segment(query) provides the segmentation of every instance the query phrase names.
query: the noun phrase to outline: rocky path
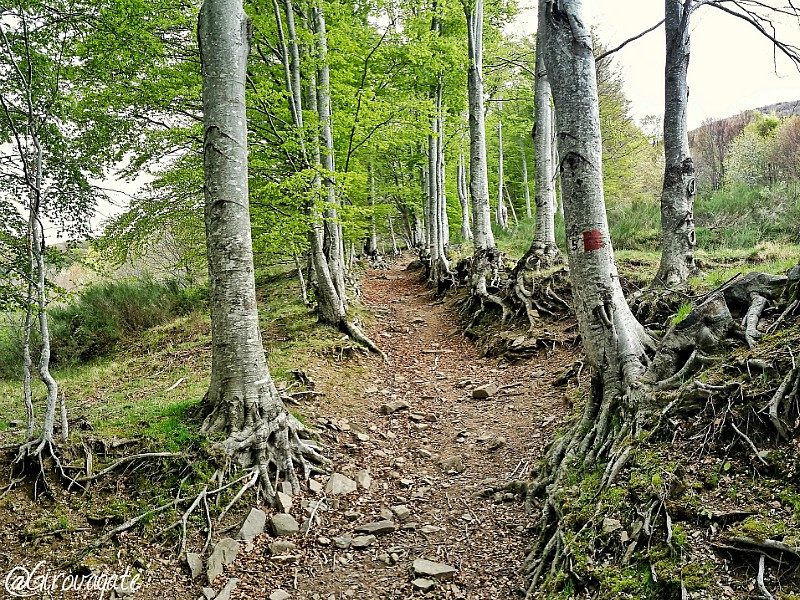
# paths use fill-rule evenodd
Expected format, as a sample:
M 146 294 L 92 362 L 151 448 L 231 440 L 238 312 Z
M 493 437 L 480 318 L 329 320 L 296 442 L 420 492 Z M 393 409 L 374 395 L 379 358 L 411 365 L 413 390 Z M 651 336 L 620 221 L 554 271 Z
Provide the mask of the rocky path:
M 338 364 L 319 362 L 307 370 L 325 396 L 301 407 L 301 412 L 322 431 L 322 439 L 333 462 L 333 476 L 316 478 L 302 496 L 287 500 L 286 515 L 268 516 L 267 533 L 240 543 L 236 557 L 213 582 L 215 590 L 229 589 L 231 599 L 248 598 L 338 600 L 345 598 L 403 598 L 500 599 L 517 597 L 526 540 L 523 531 L 527 520 L 521 499 L 509 493 L 483 497 L 476 492 L 527 474 L 565 413 L 562 391 L 552 387 L 552 375 L 575 359 L 564 349 L 513 366 L 479 356 L 475 346 L 461 335 L 452 307 L 435 299 L 420 281 L 420 272 L 405 270 L 405 262 L 389 271 L 369 271 L 362 284 L 363 302 L 377 317 L 369 334 L 391 358 L 385 365 L 371 357 Z
M 460 334 L 452 307 L 434 298 L 419 280 L 419 272 L 404 270 L 404 262 L 390 271 L 369 272 L 362 283 L 363 303 L 378 316 L 370 334 L 391 358 L 384 366 L 372 358 L 332 370 L 322 363 L 309 370 L 325 397 L 300 409 L 319 428 L 333 462 L 335 482 L 319 476 L 302 498 L 295 497 L 289 511 L 301 526 L 301 532 L 280 536 L 262 535 L 246 545 L 213 586 L 219 590 L 230 576 L 239 580 L 230 598 L 372 599 L 428 597 L 462 599 L 499 599 L 516 597 L 526 541 L 522 532 L 527 520 L 520 497 L 510 494 L 479 498 L 476 492 L 527 473 L 566 412 L 562 391 L 552 386 L 553 375 L 575 359 L 566 349 L 511 366 L 479 356 L 475 346 Z

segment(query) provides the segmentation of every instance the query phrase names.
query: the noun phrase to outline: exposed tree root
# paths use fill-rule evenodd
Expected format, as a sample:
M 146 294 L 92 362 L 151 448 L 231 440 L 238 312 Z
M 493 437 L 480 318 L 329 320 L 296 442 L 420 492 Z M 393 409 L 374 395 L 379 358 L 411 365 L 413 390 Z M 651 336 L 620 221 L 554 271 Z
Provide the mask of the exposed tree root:
M 467 311 L 474 315 L 468 329 L 475 325 L 486 310 L 488 306 L 497 306 L 502 311 L 501 322 L 505 323 L 514 313 L 508 305 L 497 293 L 501 288 L 501 276 L 504 272 L 505 268 L 503 264 L 502 255 L 495 247 L 476 252 L 472 258 L 470 273 L 470 299 L 466 307 Z M 477 310 L 474 308 L 477 303 Z
M 663 552 L 675 554 L 675 516 L 671 498 L 686 489 L 677 475 L 656 469 L 659 480 L 638 493 L 628 486 L 631 504 L 610 506 L 606 492 L 640 466 L 639 447 L 678 435 L 677 423 L 698 429 L 691 438 L 698 453 L 709 452 L 712 447 L 723 448 L 726 456 L 736 449 L 751 469 L 770 471 L 775 467 L 767 455 L 776 439 L 792 439 L 800 423 L 800 372 L 789 342 L 779 356 L 766 360 L 756 353 L 729 366 L 721 355 L 723 344 L 738 338 L 750 348 L 763 334 L 756 328 L 767 304 L 796 301 L 785 291 L 787 278 L 753 274 L 728 283 L 703 299 L 685 319 L 668 329 L 644 375 L 636 380 L 618 376 L 616 387 L 607 367 L 594 374 L 582 413 L 565 434 L 552 442 L 527 488 L 526 505 L 539 511 L 530 550 L 525 562 L 527 597 L 542 597 L 569 584 L 572 589 L 591 589 L 597 583 L 585 560 L 594 565 L 648 561 L 649 553 L 636 552 L 646 539 L 648 549 L 663 544 Z M 800 549 L 780 541 L 768 539 L 754 551 L 769 555 L 769 551 L 796 556 Z M 768 386 L 767 381 L 779 373 L 779 385 L 750 398 L 756 388 L 730 376 L 730 369 L 741 369 L 743 378 Z M 742 536 L 726 535 L 726 544 L 739 547 L 748 545 Z M 754 583 L 766 598 L 763 563 Z M 682 578 L 676 588 L 662 588 L 668 593 L 688 594 Z M 711 381 L 697 373 L 710 367 L 716 375 Z M 628 518 L 607 520 L 606 514 L 611 510 Z M 622 544 L 610 531 L 623 530 Z M 654 583 L 658 579 L 650 562 Z

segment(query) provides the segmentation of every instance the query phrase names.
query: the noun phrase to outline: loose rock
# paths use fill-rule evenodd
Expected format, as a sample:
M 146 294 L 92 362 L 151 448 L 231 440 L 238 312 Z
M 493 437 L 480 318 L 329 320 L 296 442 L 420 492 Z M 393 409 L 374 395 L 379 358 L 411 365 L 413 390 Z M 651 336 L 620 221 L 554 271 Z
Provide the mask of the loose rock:
M 236 541 L 230 538 L 224 538 L 216 544 L 212 553 L 207 562 L 207 576 L 209 583 L 213 583 L 217 576 L 223 572 L 223 568 L 234 561 L 240 549 L 240 544 Z
M 284 540 L 280 540 L 270 544 L 269 546 L 271 554 L 277 555 L 293 551 L 297 548 L 296 544 L 290 541 Z
M 228 580 L 225 585 L 216 596 L 215 600 L 229 600 L 232 592 L 236 587 L 238 583 L 238 578 L 233 578 Z
M 285 513 L 290 513 L 292 508 L 293 500 L 291 495 L 282 492 L 278 492 L 277 496 L 277 500 L 278 506 L 281 511 Z
M 376 535 L 395 532 L 396 526 L 394 522 L 389 520 L 382 520 L 375 522 L 367 523 L 356 528 L 356 532 L 368 534 L 376 534 Z
M 351 493 L 357 490 L 358 487 L 357 482 L 339 473 L 334 473 L 330 478 L 326 487 L 326 492 L 333 495 L 342 495 Z
M 269 600 L 287 600 L 291 597 L 289 593 L 281 589 L 278 589 L 269 595 Z
M 408 409 L 410 405 L 406 401 L 400 400 L 395 400 L 382 405 L 379 410 L 381 414 L 387 415 L 392 414 L 399 411 L 404 409 Z
M 249 542 L 259 535 L 261 535 L 264 531 L 266 523 L 266 513 L 259 509 L 253 508 L 248 515 L 243 524 L 238 534 L 237 539 L 243 541 Z M 279 491 L 279 497 L 281 494 Z
M 476 399 L 485 399 L 495 395 L 498 391 L 498 386 L 494 383 L 489 383 L 475 388 L 472 393 L 472 397 Z
M 271 517 L 271 530 L 274 535 L 279 537 L 291 535 L 297 533 L 300 528 L 298 522 L 290 515 L 283 513 L 276 514 Z
M 377 539 L 375 535 L 366 535 L 364 536 L 359 536 L 353 539 L 352 542 L 351 547 L 355 549 L 362 549 L 367 547 L 374 543 Z
M 506 440 L 503 436 L 500 436 L 493 438 L 488 442 L 487 447 L 489 451 L 494 451 L 502 447 L 506 444 Z
M 346 534 L 339 536 L 333 538 L 333 542 L 335 546 L 339 549 L 343 549 L 344 550 L 349 548 L 352 543 L 353 539 L 351 535 Z
M 452 578 L 456 571 L 455 568 L 447 564 L 435 562 L 420 558 L 413 560 L 412 569 L 415 575 L 426 578 L 441 580 L 446 580 Z
M 356 476 L 357 485 L 366 490 L 370 488 L 372 481 L 372 479 L 368 469 L 366 469 L 358 472 Z
M 436 581 L 426 578 L 417 578 L 412 581 L 411 584 L 413 588 L 426 592 L 430 590 L 436 586 Z
M 203 560 L 201 555 L 197 553 L 187 553 L 186 557 L 186 561 L 189 568 L 192 579 L 196 579 L 202 575 L 203 569 Z

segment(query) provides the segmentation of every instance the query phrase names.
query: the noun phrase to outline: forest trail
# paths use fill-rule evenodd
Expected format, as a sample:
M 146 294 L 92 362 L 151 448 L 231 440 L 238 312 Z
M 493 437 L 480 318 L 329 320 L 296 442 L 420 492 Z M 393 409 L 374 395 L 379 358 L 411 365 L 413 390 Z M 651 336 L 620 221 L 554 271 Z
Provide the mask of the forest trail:
M 575 350 L 562 348 L 513 365 L 480 356 L 474 344 L 462 335 L 452 305 L 437 299 L 421 280 L 420 271 L 405 270 L 407 259 L 387 271 L 369 271 L 362 281 L 362 303 L 377 316 L 369 334 L 389 356 L 389 364 L 382 364 L 373 357 L 358 360 L 354 376 L 351 364 L 331 371 L 321 364 L 310 373 L 325 397 L 302 405 L 309 422 L 323 428 L 322 439 L 335 471 L 355 480 L 359 471 L 369 469 L 371 487 L 336 497 L 327 494 L 320 521 L 307 535 L 297 534 L 291 540 L 298 545 L 287 560 L 269 558 L 270 536 L 260 536 L 224 574 L 240 580 L 231 598 L 265 597 L 282 588 L 293 598 L 314 599 L 423 597 L 423 593 L 412 585 L 411 564 L 421 557 L 455 567 L 456 575 L 427 597 L 495 600 L 516 597 L 526 541 L 522 531 L 528 520 L 521 499 L 474 497 L 475 492 L 528 472 L 567 413 L 563 390 L 551 385 L 556 374 L 575 360 Z M 380 534 L 364 549 L 338 549 L 335 543 L 337 536 L 359 536 L 358 527 L 385 519 L 393 521 L 396 531 Z M 484 399 L 473 399 L 474 387 L 494 383 L 500 390 Z M 386 415 L 392 402 L 409 405 Z M 300 522 L 300 517 L 297 497 L 292 512 Z

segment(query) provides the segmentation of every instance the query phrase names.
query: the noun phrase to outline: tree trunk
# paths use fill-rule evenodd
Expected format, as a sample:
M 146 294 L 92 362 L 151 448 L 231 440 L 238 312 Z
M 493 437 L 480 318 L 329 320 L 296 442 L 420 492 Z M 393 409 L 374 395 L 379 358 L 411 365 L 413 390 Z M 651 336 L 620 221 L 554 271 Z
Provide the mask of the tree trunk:
M 498 136 L 498 197 L 496 215 L 496 220 L 499 226 L 504 230 L 508 230 L 508 208 L 505 203 L 504 192 L 504 160 L 503 147 L 502 120 L 499 120 L 497 128 Z M 502 100 L 499 105 L 502 106 Z
M 554 116 L 551 104 L 551 88 L 544 53 L 540 47 L 536 57 L 536 76 L 534 93 L 535 115 L 535 124 L 533 132 L 533 139 L 535 151 L 535 181 L 536 227 L 533 242 L 526 256 L 526 263 L 530 268 L 539 269 L 548 268 L 564 261 L 555 241 L 555 220 L 556 202 L 553 122 Z M 545 25 L 544 6 L 540 2 L 537 39 L 544 39 L 545 35 L 542 29 Z
M 482 75 L 482 62 L 483 0 L 464 0 L 464 9 L 467 23 L 468 45 L 468 94 L 470 141 L 470 190 L 473 214 L 473 241 L 476 254 L 495 248 L 495 243 L 491 227 L 487 168 L 484 99 Z
M 696 183 L 694 164 L 689 152 L 687 121 L 688 88 L 687 79 L 690 46 L 689 31 L 691 0 L 665 0 L 665 19 L 666 49 L 664 139 L 665 167 L 661 201 L 662 251 L 660 267 L 652 285 L 669 287 L 684 284 L 695 269 L 694 250 L 696 240 L 695 235 L 693 212 Z
M 330 73 L 327 56 L 328 52 L 325 17 L 321 5 L 320 3 L 311 8 L 316 35 L 318 68 L 316 93 L 317 99 L 317 112 L 320 125 L 320 136 L 322 145 L 321 164 L 326 173 L 324 175 L 324 183 L 327 193 L 325 216 L 325 227 L 324 248 L 331 276 L 342 303 L 347 304 L 345 281 L 344 245 L 341 222 L 338 216 L 338 199 L 336 193 L 334 175 L 335 171 L 334 144 L 332 128 L 332 113 L 330 95 Z
M 521 155 L 522 164 L 523 186 L 527 219 L 528 218 L 532 218 L 532 208 L 531 204 L 528 177 L 527 159 L 525 146 L 523 138 L 519 137 L 519 144 Z
M 619 282 L 606 217 L 603 193 L 602 152 L 596 79 L 591 33 L 584 25 L 580 0 L 542 0 L 544 11 L 538 49 L 543 49 L 555 105 L 568 256 L 576 317 L 587 361 L 592 368 L 593 385 L 581 419 L 550 447 L 538 480 L 528 488 L 532 495 L 545 494 L 543 510 L 538 525 L 538 537 L 528 561 L 530 592 L 545 573 L 557 570 L 569 549 L 564 547 L 563 525 L 559 519 L 565 474 L 572 467 L 592 471 L 598 459 L 605 460 L 630 405 L 636 405 L 638 395 L 630 391 L 644 370 L 647 335 L 631 313 Z
M 459 162 L 457 168 L 457 191 L 461 209 L 461 223 L 460 235 L 463 241 L 472 239 L 472 233 L 470 225 L 470 212 L 466 179 L 466 175 L 463 154 L 459 154 Z
M 315 448 L 301 439 L 306 429 L 285 408 L 269 373 L 262 344 L 256 299 L 248 197 L 247 128 L 245 104 L 245 82 L 251 25 L 242 8 L 241 0 L 205 0 L 199 15 L 198 37 L 200 41 L 204 116 L 204 187 L 212 330 L 212 364 L 211 381 L 202 406 L 206 415 L 202 428 L 204 433 L 221 432 L 227 436 L 221 447 L 239 464 L 258 471 L 260 483 L 269 501 L 274 501 L 275 491 L 272 483 L 283 477 L 299 493 L 300 477 L 308 479 L 313 463 L 323 460 Z

